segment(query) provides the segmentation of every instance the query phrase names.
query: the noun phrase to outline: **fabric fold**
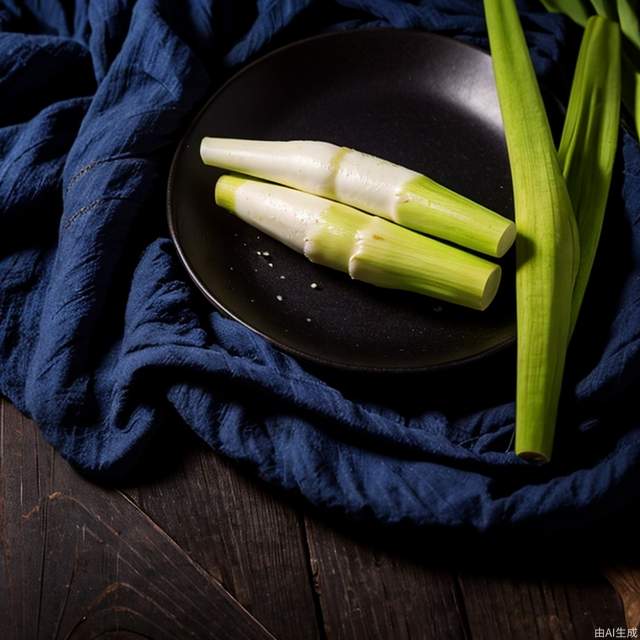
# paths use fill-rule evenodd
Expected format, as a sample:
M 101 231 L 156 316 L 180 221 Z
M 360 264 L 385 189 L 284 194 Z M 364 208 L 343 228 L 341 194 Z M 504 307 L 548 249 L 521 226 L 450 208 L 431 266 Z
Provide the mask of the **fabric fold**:
M 433 379 L 389 382 L 387 393 L 356 393 L 348 383 L 325 376 L 210 308 L 190 283 L 171 243 L 165 221 L 165 188 L 170 157 L 189 122 L 222 81 L 245 62 L 295 38 L 323 31 L 378 26 L 435 31 L 487 49 L 481 1 L 469 0 L 418 2 L 356 0 L 262 2 L 243 13 L 232 0 L 188 0 L 180 10 L 161 0 L 89 0 L 12 3 L 0 2 L 0 392 L 39 423 L 45 436 L 75 467 L 97 479 L 123 479 L 143 459 L 156 434 L 176 432 L 179 421 L 219 452 L 249 465 L 263 478 L 322 507 L 381 522 L 488 530 L 512 526 L 565 529 L 602 519 L 640 495 L 640 420 L 632 402 L 640 377 L 640 146 L 629 133 L 623 133 L 602 243 L 584 308 L 590 324 L 577 328 L 560 416 L 558 461 L 543 469 L 524 464 L 512 454 L 513 403 L 508 391 L 515 375 L 507 362 L 477 392 L 448 405 Z M 563 96 L 570 81 L 563 62 L 576 56 L 575 27 L 531 2 L 520 7 L 535 66 L 543 81 Z

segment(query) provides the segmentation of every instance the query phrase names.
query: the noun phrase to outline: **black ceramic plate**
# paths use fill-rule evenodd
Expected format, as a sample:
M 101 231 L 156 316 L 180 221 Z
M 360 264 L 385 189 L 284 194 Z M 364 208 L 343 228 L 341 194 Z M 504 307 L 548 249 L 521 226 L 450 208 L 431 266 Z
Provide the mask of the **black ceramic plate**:
M 447 38 L 420 32 L 383 30 L 337 33 L 306 40 L 276 51 L 243 69 L 218 91 L 195 119 L 175 155 L 169 179 L 168 211 L 171 233 L 189 274 L 208 299 L 223 311 L 288 352 L 323 364 L 366 370 L 426 370 L 471 361 L 512 344 L 515 335 L 512 256 L 503 261 L 503 282 L 496 300 L 486 312 L 473 311 L 414 294 L 385 290 L 349 280 L 348 276 L 315 265 L 215 206 L 213 200 L 214 184 L 221 172 L 201 164 L 198 146 L 203 135 L 277 140 L 296 139 L 324 140 L 374 154 L 422 172 L 505 215 L 512 216 L 510 173 L 489 55 Z

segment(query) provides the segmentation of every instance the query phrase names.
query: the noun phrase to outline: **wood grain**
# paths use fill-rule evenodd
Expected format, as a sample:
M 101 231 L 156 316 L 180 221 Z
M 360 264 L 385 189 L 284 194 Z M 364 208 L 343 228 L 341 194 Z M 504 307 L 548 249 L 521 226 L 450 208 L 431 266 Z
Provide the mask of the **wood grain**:
M 44 443 L 34 424 L 4 402 L 0 431 L 0 543 L 2 550 L 0 569 L 0 625 L 3 640 L 51 638 L 138 637 L 158 639 L 207 638 L 235 640 L 273 640 L 273 636 L 126 497 L 116 491 L 101 489 L 82 479 Z
M 627 627 L 640 629 L 640 567 L 637 563 L 633 565 L 613 564 L 605 567 L 604 572 L 607 578 L 619 595 L 622 601 L 624 608 Z
M 430 638 L 459 640 L 469 637 L 463 605 L 459 599 L 455 576 L 441 568 L 421 565 L 404 556 L 402 552 L 403 541 L 394 536 L 391 545 L 371 529 L 362 531 L 357 535 L 326 524 L 316 517 L 308 517 L 306 521 L 311 559 L 322 609 L 325 630 L 328 640 L 386 638 L 397 640 Z
M 552 538 L 541 543 L 540 559 L 525 563 L 519 562 L 518 539 L 493 541 L 464 534 L 408 533 L 363 526 L 346 528 L 314 517 L 307 517 L 310 553 L 316 574 L 327 638 L 472 638 L 476 640 L 517 639 L 578 639 L 594 637 L 594 628 L 614 629 L 637 626 L 634 616 L 638 605 L 638 574 L 631 575 L 628 568 L 618 575 L 619 591 L 628 609 L 626 624 L 621 600 L 604 578 L 598 557 L 582 551 L 574 555 L 559 543 L 555 551 Z
M 255 480 L 244 470 L 192 442 L 169 453 L 173 466 L 154 458 L 156 466 L 170 470 L 124 492 L 98 487 L 81 478 L 44 442 L 34 424 L 4 402 L 0 414 L 0 639 L 149 638 L 163 640 L 171 638 L 364 640 L 455 639 L 573 639 L 594 637 L 594 628 L 640 627 L 640 572 L 637 565 L 615 556 L 616 540 L 597 539 L 605 554 L 590 555 L 594 543 L 586 537 L 575 561 L 553 553 L 557 540 L 538 541 L 543 562 L 519 566 L 517 545 L 481 545 L 477 539 L 358 526 L 301 508 Z M 631 534 L 629 548 L 637 546 Z M 186 434 L 176 439 L 188 443 Z
M 295 511 L 272 491 L 251 478 L 249 473 L 241 473 L 234 464 L 216 455 L 204 446 L 193 444 L 184 451 L 178 469 L 152 484 L 127 490 L 128 495 L 175 540 L 198 564 L 217 577 L 231 594 L 281 640 L 315 640 L 319 633 L 301 522 Z
M 537 568 L 524 569 L 518 566 L 516 550 L 506 548 L 507 558 L 496 558 L 493 567 L 482 565 L 478 572 L 462 571 L 459 578 L 468 618 L 475 640 L 502 638 L 518 640 L 545 639 L 576 639 L 593 638 L 595 627 L 614 628 L 624 626 L 624 616 L 619 598 L 598 572 L 595 563 L 591 564 L 586 560 L 583 567 L 574 565 L 563 567 L 561 557 L 555 560 L 556 568 L 550 563 Z

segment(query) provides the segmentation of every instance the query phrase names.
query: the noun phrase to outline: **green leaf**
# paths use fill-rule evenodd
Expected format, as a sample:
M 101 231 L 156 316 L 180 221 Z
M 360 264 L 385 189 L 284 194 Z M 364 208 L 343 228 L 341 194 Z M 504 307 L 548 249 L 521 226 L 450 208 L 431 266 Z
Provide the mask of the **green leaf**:
M 571 202 L 559 162 L 539 88 L 514 0 L 485 0 L 484 4 L 495 77 L 504 125 L 512 176 L 517 232 L 516 246 L 517 354 L 516 426 L 516 453 L 529 460 L 549 461 L 552 451 L 556 419 L 570 327 L 572 295 L 579 254 L 578 235 Z
M 594 16 L 589 20 L 585 29 L 575 70 L 569 102 L 558 154 L 574 209 L 578 226 L 580 241 L 580 262 L 573 295 L 571 328 L 575 326 L 591 271 L 602 227 L 613 169 L 618 138 L 621 91 L 620 30 L 618 24 L 602 17 Z
M 584 27 L 588 19 L 593 12 L 592 8 L 589 4 L 588 0 L 540 0 L 548 11 L 552 12 L 565 14 L 575 22 Z

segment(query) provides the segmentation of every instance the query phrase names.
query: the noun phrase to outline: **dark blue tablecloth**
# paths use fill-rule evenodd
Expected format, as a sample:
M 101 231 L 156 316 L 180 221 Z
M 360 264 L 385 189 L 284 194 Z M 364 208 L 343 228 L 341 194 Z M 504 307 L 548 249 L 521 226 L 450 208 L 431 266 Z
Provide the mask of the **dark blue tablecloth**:
M 387 26 L 433 30 L 487 48 L 481 3 L 469 0 L 394 1 L 390 0 L 259 0 L 256 6 L 234 0 L 75 0 L 3 0 L 0 13 L 0 392 L 39 423 L 47 440 L 78 468 L 101 478 L 123 478 L 148 455 L 155 435 L 182 439 L 181 421 L 219 452 L 251 465 L 263 479 L 303 495 L 314 504 L 381 521 L 488 529 L 508 524 L 549 528 L 577 526 L 605 517 L 640 495 L 640 413 L 635 403 L 640 369 L 640 149 L 630 134 L 623 133 L 601 249 L 569 360 L 555 462 L 545 469 L 527 466 L 512 455 L 514 366 L 509 356 L 493 363 L 489 374 L 385 383 L 344 381 L 314 372 L 208 307 L 190 285 L 167 235 L 164 197 L 168 163 L 182 132 L 203 102 L 238 65 L 276 45 L 324 30 Z M 581 32 L 563 19 L 531 4 L 521 11 L 538 72 L 560 97 L 566 96 Z

